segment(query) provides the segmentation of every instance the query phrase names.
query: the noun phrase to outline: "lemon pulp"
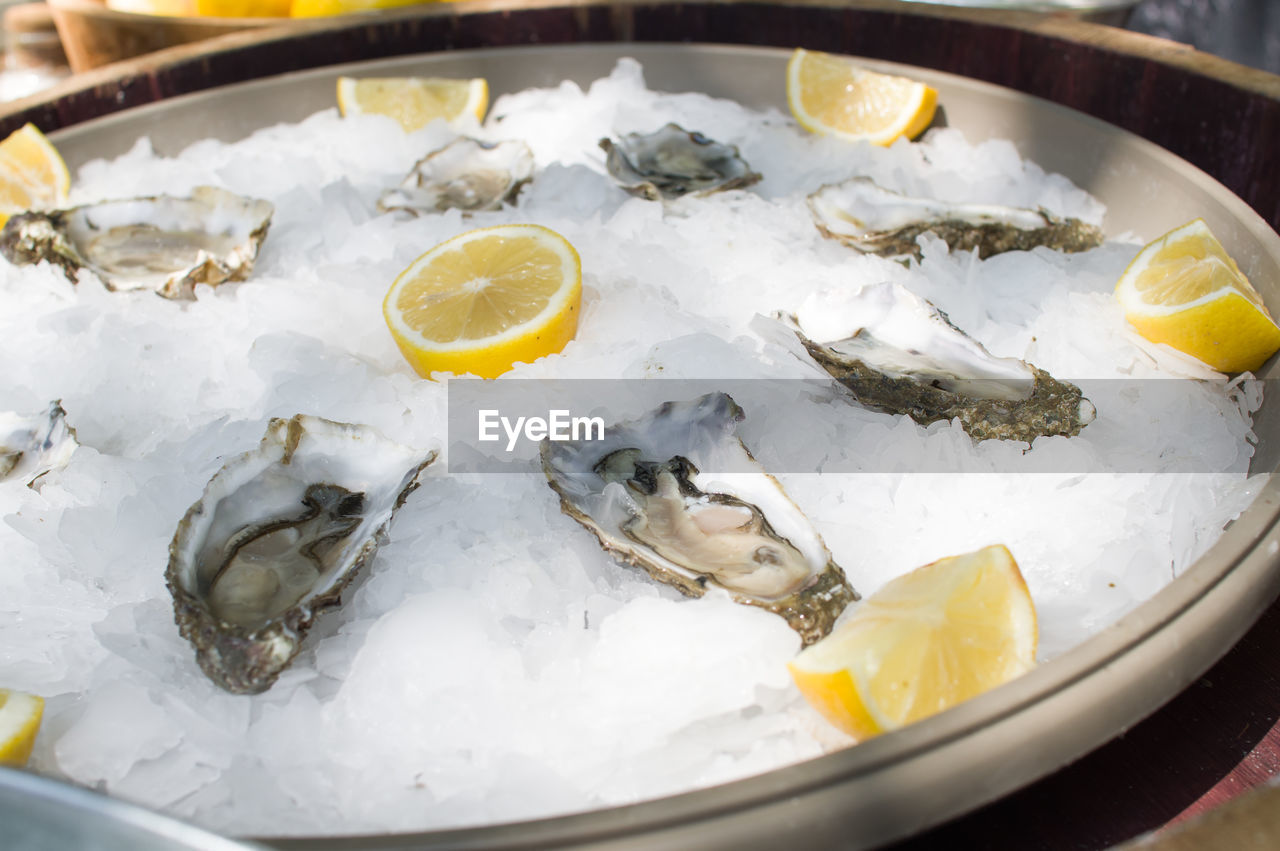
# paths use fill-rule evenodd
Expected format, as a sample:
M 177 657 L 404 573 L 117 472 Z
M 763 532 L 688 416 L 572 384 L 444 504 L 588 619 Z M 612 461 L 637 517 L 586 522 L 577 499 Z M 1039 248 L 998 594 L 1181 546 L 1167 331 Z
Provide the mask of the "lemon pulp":
M 537 225 L 506 225 L 466 232 L 429 250 L 397 277 L 384 300 L 383 313 L 393 337 L 410 364 L 424 377 L 440 371 L 495 377 L 519 362 L 528 362 L 563 349 L 576 333 L 581 299 L 581 266 L 576 250 L 558 233 Z

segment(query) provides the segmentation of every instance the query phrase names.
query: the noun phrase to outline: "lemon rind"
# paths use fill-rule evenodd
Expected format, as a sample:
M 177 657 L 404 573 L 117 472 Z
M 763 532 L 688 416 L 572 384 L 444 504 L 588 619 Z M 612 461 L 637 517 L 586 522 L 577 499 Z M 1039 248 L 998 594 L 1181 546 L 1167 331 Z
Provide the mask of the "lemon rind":
M 0 703 L 0 764 L 11 763 L 20 758 L 23 762 L 38 731 L 43 716 L 44 700 L 38 696 L 22 692 L 0 689 L 0 698 L 4 698 Z

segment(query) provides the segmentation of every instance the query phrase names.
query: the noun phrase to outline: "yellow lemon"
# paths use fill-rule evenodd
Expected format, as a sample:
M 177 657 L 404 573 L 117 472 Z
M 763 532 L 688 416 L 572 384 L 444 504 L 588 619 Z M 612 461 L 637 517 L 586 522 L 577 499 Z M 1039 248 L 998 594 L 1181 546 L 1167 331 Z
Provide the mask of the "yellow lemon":
M 1143 248 L 1119 279 L 1115 292 L 1127 319 L 1144 338 L 1159 343 L 1165 343 L 1221 371 L 1231 373 L 1257 369 L 1280 348 L 1280 330 L 1259 295 L 1201 218 L 1171 231 Z
M 439 371 L 493 378 L 509 370 L 516 362 L 528 362 L 561 351 L 576 333 L 581 301 L 581 268 L 579 256 L 571 244 L 556 232 L 536 224 L 514 224 L 474 230 L 445 241 L 426 252 L 397 277 L 384 300 L 383 313 L 394 339 L 416 372 L 425 377 Z
M 291 7 L 291 0 L 196 0 L 196 13 L 202 16 L 239 18 L 244 17 L 289 17 Z
M 292 0 L 290 14 L 294 17 L 314 17 L 373 11 L 429 3 L 435 0 Z
M 387 115 L 397 120 L 408 133 L 421 128 L 438 118 L 444 118 L 447 122 L 456 123 L 471 115 L 482 121 L 488 105 L 488 84 L 484 78 L 462 79 L 434 78 L 362 78 L 338 77 L 337 98 L 341 115 L 374 114 Z
M 44 702 L 39 696 L 0 688 L 0 765 L 24 766 L 28 760 L 42 719 Z
M 796 48 L 787 66 L 787 98 L 790 109 L 797 122 L 811 132 L 854 140 L 863 140 L 887 146 L 900 137 L 915 137 L 932 122 L 937 103 L 937 92 L 929 86 L 906 78 L 870 71 L 841 56 Z
M 0 142 L 0 226 L 14 213 L 31 209 L 57 207 L 66 201 L 70 185 L 70 175 L 64 161 L 52 144 L 34 125 L 28 123 Z
M 928 564 L 891 581 L 862 603 L 832 634 L 801 652 L 789 665 L 790 674 L 809 703 L 835 725 L 859 741 L 935 714 L 1022 674 L 1033 667 L 1037 640 L 1036 615 L 1026 584 L 1010 552 L 1001 544 Z

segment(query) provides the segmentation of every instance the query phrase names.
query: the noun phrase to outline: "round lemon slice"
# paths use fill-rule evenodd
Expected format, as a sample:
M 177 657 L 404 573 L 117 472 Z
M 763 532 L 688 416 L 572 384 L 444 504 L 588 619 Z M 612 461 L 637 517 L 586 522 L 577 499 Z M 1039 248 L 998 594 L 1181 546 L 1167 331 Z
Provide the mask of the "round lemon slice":
M 0 142 L 0 226 L 14 213 L 32 209 L 57 207 L 67 200 L 70 184 L 70 176 L 66 164 L 52 143 L 32 124 L 28 123 Z
M 337 100 L 341 115 L 370 114 L 385 115 L 396 119 L 407 132 L 420 129 L 438 118 L 455 125 L 470 117 L 482 121 L 488 105 L 488 84 L 484 78 L 460 79 L 436 78 L 361 78 L 339 77 L 337 81 Z
M 29 759 L 42 718 L 44 702 L 39 696 L 0 688 L 0 765 L 23 766 Z
M 1037 632 L 1036 614 L 1024 580 L 1008 549 L 997 544 L 972 553 L 939 560 L 896 578 L 858 606 L 854 613 L 829 636 L 801 652 L 789 665 L 791 675 L 807 701 L 833 724 L 860 741 L 942 711 L 1024 673 L 1034 666 Z
M 787 98 L 790 109 L 797 122 L 811 132 L 887 146 L 902 136 L 910 138 L 919 134 L 932 122 L 937 104 L 937 91 L 925 84 L 902 77 L 877 73 L 861 67 L 845 57 L 797 48 L 787 64 Z
M 556 232 L 536 224 L 514 224 L 474 230 L 445 241 L 425 253 L 397 277 L 384 300 L 383 313 L 394 339 L 413 368 L 425 378 L 439 371 L 493 378 L 507 371 L 517 362 L 531 362 L 543 356 L 560 352 L 576 333 L 582 293 L 580 258 L 571 244 Z
M 1171 231 L 1143 248 L 1120 277 L 1115 292 L 1127 319 L 1143 337 L 1153 342 L 1167 344 L 1223 372 L 1231 373 L 1257 369 L 1280 348 L 1280 329 L 1265 307 L 1263 300 L 1202 219 L 1197 219 Z

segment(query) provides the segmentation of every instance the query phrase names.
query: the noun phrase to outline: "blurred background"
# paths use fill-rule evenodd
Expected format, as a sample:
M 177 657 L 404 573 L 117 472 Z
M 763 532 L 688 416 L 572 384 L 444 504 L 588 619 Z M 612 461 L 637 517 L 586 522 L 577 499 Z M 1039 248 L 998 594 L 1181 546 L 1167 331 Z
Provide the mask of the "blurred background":
M 0 0 L 3 23 L 3 62 L 0 66 L 0 101 L 12 101 L 51 86 L 73 73 L 152 50 L 249 27 L 272 26 L 301 18 L 311 19 L 365 10 L 411 5 L 424 0 L 47 0 Z M 958 6 L 1029 10 L 1050 14 L 1072 15 L 1183 43 L 1254 68 L 1280 73 L 1280 0 L 914 0 L 918 2 Z
M 1280 74 L 1280 3 L 1275 0 L 1142 0 L 1130 13 L 1126 28 L 1136 31 L 1192 45 L 1198 49 L 1247 65 Z

